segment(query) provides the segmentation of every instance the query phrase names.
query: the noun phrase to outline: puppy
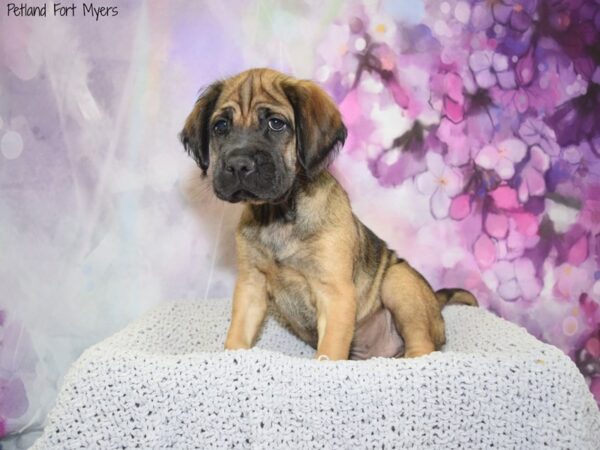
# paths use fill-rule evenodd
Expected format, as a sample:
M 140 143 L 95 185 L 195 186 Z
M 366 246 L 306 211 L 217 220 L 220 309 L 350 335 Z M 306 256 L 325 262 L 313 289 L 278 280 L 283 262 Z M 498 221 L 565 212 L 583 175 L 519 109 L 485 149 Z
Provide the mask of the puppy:
M 270 69 L 253 69 L 211 85 L 202 93 L 188 117 L 180 137 L 185 148 L 211 182 L 216 197 L 232 203 L 243 202 L 245 206 L 236 234 L 239 273 L 234 293 L 232 317 L 225 344 L 225 349 L 248 349 L 253 345 L 266 313 L 268 300 L 272 300 L 298 336 L 317 350 L 317 358 L 334 360 L 425 355 L 440 348 L 445 343 L 445 332 L 441 309 L 447 303 L 478 304 L 473 295 L 462 289 L 444 289 L 434 292 L 426 280 L 404 260 L 400 258 L 353 214 L 347 194 L 326 168 L 336 151 L 343 145 L 347 132 L 338 109 L 330 97 L 313 82 L 295 79 Z

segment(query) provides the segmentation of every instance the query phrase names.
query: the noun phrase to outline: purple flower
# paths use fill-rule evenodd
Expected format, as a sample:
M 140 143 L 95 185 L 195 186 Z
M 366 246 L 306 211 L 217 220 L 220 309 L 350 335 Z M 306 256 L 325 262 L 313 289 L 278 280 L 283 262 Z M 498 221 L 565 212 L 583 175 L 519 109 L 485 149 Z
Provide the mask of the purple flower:
M 588 141 L 583 141 L 577 146 L 570 146 L 564 149 L 563 154 L 563 158 L 575 165 L 576 168 L 574 172 L 577 176 L 583 179 L 587 178 L 591 180 L 600 178 L 600 135 Z
M 534 34 L 533 27 L 524 32 L 514 30 L 508 27 L 502 27 L 500 24 L 495 27 L 497 37 L 499 44 L 497 50 L 510 56 L 522 56 L 530 49 L 534 40 Z
M 535 274 L 535 268 L 531 260 L 524 258 L 520 258 L 513 261 L 501 260 L 496 263 L 484 276 L 486 283 L 492 290 L 496 290 L 502 299 L 506 301 L 512 302 L 521 298 L 525 300 L 534 300 L 539 294 L 541 290 L 541 283 Z
M 460 172 L 453 168 L 445 164 L 441 155 L 437 153 L 429 152 L 426 156 L 426 160 L 428 171 L 417 176 L 415 180 L 417 188 L 421 193 L 431 196 L 430 201 L 431 211 L 434 217 L 439 219 L 447 217 L 451 202 L 451 198 L 459 194 L 463 187 L 463 178 Z
M 508 56 L 488 50 L 481 50 L 471 54 L 469 58 L 469 66 L 475 75 L 475 79 L 479 87 L 486 89 L 490 88 L 498 83 L 503 89 L 511 89 L 516 86 L 515 75 L 509 68 Z
M 523 141 L 529 145 L 538 145 L 547 155 L 554 156 L 558 156 L 560 149 L 556 141 L 556 136 L 553 130 L 546 125 L 542 120 L 536 117 L 529 117 L 520 125 L 518 132 Z
M 554 130 L 559 145 L 566 146 L 574 144 L 578 144 L 585 139 L 592 140 L 600 135 L 600 84 L 591 83 L 588 88 L 587 92 L 583 95 L 568 101 L 559 106 L 555 113 L 546 119 L 546 123 Z
M 425 144 L 424 129 L 420 122 L 416 121 L 411 129 L 393 141 L 392 148 L 382 153 L 370 164 L 373 175 L 377 178 L 382 185 L 387 186 L 394 186 L 400 184 L 406 179 L 422 172 L 426 169 L 425 154 Z
M 541 17 L 542 31 L 553 38 L 560 46 L 568 57 L 572 60 L 576 72 L 589 81 L 593 79 L 598 66 L 598 55 L 597 51 L 600 35 L 600 3 L 593 0 L 579 0 L 568 2 L 545 2 L 541 11 Z
M 494 19 L 493 15 L 490 10 L 490 7 L 488 2 L 484 0 L 477 3 L 473 6 L 470 19 L 471 24 L 475 30 L 487 30 L 491 28 L 494 24 Z
M 537 5 L 537 0 L 501 0 L 501 1 L 493 3 L 492 7 L 493 17 L 498 23 L 509 26 L 514 30 L 523 32 L 529 29 L 532 24 Z
M 579 217 L 579 223 L 586 229 L 597 235 L 600 233 L 600 183 L 594 182 L 586 186 L 584 191 L 582 208 Z M 600 238 L 598 238 L 598 242 L 600 242 Z
M 536 63 L 534 57 L 533 50 L 531 49 L 520 58 L 516 64 L 515 71 L 517 84 L 520 86 L 526 86 L 532 83 L 537 74 L 537 70 Z
M 514 319 L 525 301 L 550 303 L 527 327 L 538 336 L 552 329 L 545 337 L 575 357 L 582 371 L 592 377 L 591 388 L 600 402 L 600 382 L 598 360 L 600 356 L 600 307 L 597 298 L 600 293 L 600 184 L 600 72 L 598 46 L 600 39 L 600 0 L 464 0 L 427 5 L 424 22 L 415 26 L 389 14 L 383 5 L 354 8 L 342 27 L 332 27 L 330 43 L 316 47 L 322 61 L 315 74 L 339 102 L 349 134 L 344 153 L 367 164 L 380 185 L 393 188 L 411 177 L 417 190 L 426 195 L 432 218 L 423 218 L 423 228 L 442 227 L 438 221 L 447 217 L 469 257 L 457 263 L 458 273 L 474 272 L 473 278 L 486 281 L 480 292 L 487 305 Z

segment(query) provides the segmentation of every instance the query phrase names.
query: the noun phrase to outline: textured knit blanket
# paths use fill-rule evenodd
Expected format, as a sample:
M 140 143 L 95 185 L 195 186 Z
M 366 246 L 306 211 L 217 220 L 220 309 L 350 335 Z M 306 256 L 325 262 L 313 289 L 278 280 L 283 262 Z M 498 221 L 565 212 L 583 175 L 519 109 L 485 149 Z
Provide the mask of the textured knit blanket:
M 447 344 L 441 352 L 414 359 L 373 359 L 365 361 L 321 362 L 312 359 L 314 351 L 287 331 L 275 316 L 268 319 L 256 349 L 248 351 L 221 351 L 229 320 L 230 302 L 225 300 L 165 303 L 112 337 L 88 349 L 70 369 L 43 434 L 33 447 L 38 449 L 105 448 L 109 449 L 200 448 L 336 448 L 545 448 L 598 449 L 600 441 L 600 413 L 575 365 L 557 348 L 541 343 L 522 329 L 483 310 L 464 306 L 449 306 L 443 311 L 447 324 Z

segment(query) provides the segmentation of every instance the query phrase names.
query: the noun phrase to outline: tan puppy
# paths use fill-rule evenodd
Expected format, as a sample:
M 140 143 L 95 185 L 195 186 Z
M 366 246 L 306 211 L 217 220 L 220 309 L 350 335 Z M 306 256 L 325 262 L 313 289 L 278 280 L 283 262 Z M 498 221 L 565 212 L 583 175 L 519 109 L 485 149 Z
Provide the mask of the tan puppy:
M 273 301 L 299 337 L 317 349 L 317 356 L 334 360 L 425 355 L 439 348 L 446 342 L 441 307 L 449 302 L 477 305 L 476 299 L 468 292 L 458 289 L 444 289 L 434 293 L 427 281 L 354 216 L 347 196 L 340 184 L 327 172 L 326 165 L 345 140 L 346 130 L 340 114 L 331 98 L 313 82 L 294 79 L 270 69 L 253 69 L 212 85 L 203 92 L 186 121 L 181 137 L 183 144 L 211 182 L 216 196 L 226 201 L 246 203 L 236 235 L 239 274 L 234 294 L 232 319 L 225 345 L 226 349 L 246 349 L 252 346 L 265 316 L 268 299 Z

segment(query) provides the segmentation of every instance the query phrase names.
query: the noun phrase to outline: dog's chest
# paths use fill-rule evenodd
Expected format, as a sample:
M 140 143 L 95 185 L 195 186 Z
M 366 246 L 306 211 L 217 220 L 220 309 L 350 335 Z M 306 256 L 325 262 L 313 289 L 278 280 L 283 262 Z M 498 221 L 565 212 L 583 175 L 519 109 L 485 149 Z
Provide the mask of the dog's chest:
M 266 276 L 267 288 L 270 297 L 281 313 L 300 336 L 311 344 L 316 341 L 317 326 L 315 302 L 310 283 L 311 276 L 315 269 L 315 259 L 310 243 L 297 237 L 298 233 L 291 226 L 263 226 L 256 230 L 249 238 L 254 238 L 252 243 L 253 253 L 253 264 Z

